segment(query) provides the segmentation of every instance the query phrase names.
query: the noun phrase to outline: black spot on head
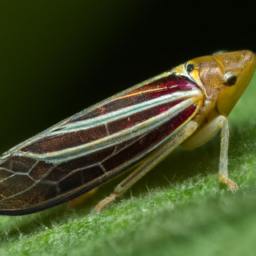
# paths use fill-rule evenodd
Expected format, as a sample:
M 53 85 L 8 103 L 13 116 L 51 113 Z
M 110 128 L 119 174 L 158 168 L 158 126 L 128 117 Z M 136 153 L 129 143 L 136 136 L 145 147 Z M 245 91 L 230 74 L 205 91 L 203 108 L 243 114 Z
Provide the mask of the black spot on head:
M 231 72 L 229 72 L 225 74 L 223 78 L 224 82 L 224 84 L 228 86 L 232 86 L 235 85 L 235 84 L 237 80 L 237 76 L 236 76 Z
M 188 64 L 186 68 L 187 72 L 190 73 L 194 68 L 194 64 Z

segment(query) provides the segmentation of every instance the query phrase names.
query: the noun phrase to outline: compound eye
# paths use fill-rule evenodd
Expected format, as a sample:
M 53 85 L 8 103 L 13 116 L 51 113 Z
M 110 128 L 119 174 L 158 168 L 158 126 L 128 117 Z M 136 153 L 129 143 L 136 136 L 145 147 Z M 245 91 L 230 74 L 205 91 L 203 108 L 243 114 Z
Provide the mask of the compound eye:
M 186 69 L 189 74 L 194 68 L 194 64 L 187 64 Z
M 227 72 L 224 76 L 223 78 L 224 84 L 228 86 L 232 86 L 235 85 L 236 81 L 237 81 L 237 77 L 231 72 Z

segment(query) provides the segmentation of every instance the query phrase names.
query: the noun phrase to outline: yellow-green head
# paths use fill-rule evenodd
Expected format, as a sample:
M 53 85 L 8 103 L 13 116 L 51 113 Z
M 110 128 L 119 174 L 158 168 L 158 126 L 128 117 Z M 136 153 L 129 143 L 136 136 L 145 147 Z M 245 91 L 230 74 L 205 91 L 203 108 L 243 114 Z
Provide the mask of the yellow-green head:
M 255 68 L 256 62 L 254 53 L 245 49 L 244 51 L 230 52 L 223 53 L 210 56 L 207 56 L 194 59 L 186 63 L 186 67 L 187 71 L 193 79 L 205 89 L 207 96 L 216 101 L 216 110 L 222 115 L 228 116 L 228 115 L 246 88 L 253 74 Z

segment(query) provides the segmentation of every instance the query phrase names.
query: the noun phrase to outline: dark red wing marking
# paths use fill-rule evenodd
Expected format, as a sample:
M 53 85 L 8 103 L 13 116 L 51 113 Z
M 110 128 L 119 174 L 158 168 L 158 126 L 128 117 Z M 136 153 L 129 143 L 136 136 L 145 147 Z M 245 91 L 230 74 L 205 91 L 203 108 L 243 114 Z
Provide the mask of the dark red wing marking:
M 179 76 L 173 75 L 168 76 L 170 77 L 163 78 L 153 82 L 145 85 L 139 88 L 120 96 L 113 99 L 103 105 L 92 109 L 84 113 L 83 111 L 75 116 L 70 121 L 70 123 L 93 118 L 102 115 L 106 114 L 119 109 L 137 104 L 152 99 L 154 99 L 160 96 L 173 93 L 177 91 L 190 90 L 198 86 L 186 77 Z M 156 89 L 162 89 L 157 91 Z

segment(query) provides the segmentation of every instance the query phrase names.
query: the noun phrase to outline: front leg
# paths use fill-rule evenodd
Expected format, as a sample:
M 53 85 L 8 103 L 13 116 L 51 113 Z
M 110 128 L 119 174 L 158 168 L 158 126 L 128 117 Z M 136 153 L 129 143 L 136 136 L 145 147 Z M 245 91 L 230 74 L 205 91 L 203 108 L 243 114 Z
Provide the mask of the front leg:
M 233 191 L 238 189 L 238 185 L 228 177 L 228 154 L 229 134 L 229 125 L 227 117 L 221 116 L 219 117 L 218 118 L 221 126 L 221 139 L 220 152 L 219 171 L 219 180 L 223 183 L 225 184 Z
M 201 145 L 207 142 L 208 141 L 221 129 L 221 138 L 220 153 L 219 170 L 219 174 L 218 174 L 220 182 L 224 183 L 225 184 L 229 187 L 231 191 L 235 191 L 238 187 L 237 184 L 228 177 L 228 155 L 229 133 L 229 127 L 228 120 L 225 116 L 221 116 L 221 115 L 216 117 L 204 126 L 194 134 L 185 141 L 182 145 L 183 147 L 188 148 L 193 148 Z

